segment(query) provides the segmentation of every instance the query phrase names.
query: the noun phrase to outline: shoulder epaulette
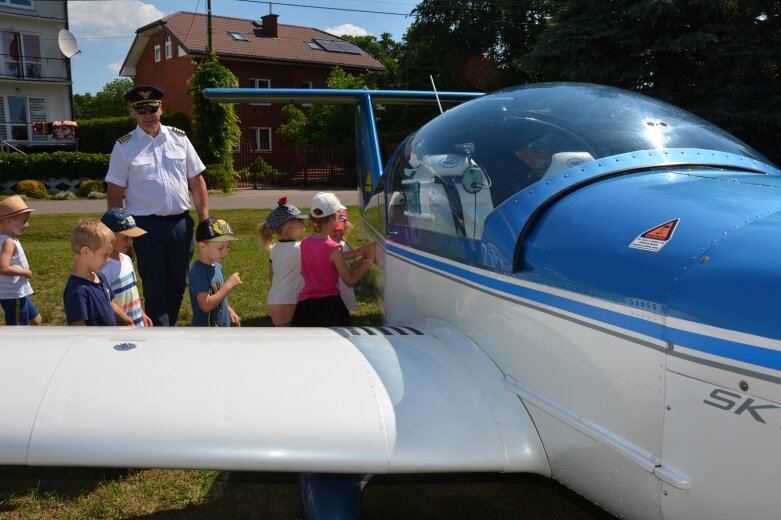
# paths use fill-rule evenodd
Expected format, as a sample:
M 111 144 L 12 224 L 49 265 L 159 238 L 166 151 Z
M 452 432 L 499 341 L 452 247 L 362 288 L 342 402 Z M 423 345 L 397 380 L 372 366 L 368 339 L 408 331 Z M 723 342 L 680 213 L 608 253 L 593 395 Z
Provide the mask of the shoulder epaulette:
M 117 142 L 121 143 L 125 143 L 127 141 L 131 138 L 131 134 L 129 133 L 122 136 L 117 139 Z
M 169 128 L 174 132 L 180 135 L 186 135 L 186 132 L 176 127 L 170 126 Z

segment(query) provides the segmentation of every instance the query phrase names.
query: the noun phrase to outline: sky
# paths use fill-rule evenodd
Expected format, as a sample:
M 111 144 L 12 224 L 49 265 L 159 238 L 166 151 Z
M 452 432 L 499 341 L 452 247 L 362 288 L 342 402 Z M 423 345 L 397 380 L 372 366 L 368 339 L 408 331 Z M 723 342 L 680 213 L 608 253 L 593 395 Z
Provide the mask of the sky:
M 177 11 L 206 13 L 207 0 L 68 0 L 69 26 L 77 41 L 80 52 L 71 59 L 74 94 L 97 93 L 108 83 L 119 78 L 118 73 L 133 41 L 136 29 Z M 334 34 L 371 35 L 378 36 L 385 32 L 390 32 L 394 40 L 400 41 L 413 19 L 408 16 L 380 13 L 395 13 L 408 14 L 417 4 L 417 0 L 284 0 L 280 3 L 272 2 L 272 12 L 279 15 L 278 23 L 314 27 Z M 211 0 L 212 14 L 250 19 L 257 19 L 269 13 L 269 3 L 256 0 Z

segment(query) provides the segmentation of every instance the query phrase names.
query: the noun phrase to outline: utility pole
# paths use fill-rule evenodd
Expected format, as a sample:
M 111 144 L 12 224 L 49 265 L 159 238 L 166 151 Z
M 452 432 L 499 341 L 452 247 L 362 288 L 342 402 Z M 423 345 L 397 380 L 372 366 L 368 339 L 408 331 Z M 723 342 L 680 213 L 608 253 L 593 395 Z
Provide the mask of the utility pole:
M 212 29 L 211 6 L 211 0 L 207 0 L 207 49 L 208 53 L 212 53 Z

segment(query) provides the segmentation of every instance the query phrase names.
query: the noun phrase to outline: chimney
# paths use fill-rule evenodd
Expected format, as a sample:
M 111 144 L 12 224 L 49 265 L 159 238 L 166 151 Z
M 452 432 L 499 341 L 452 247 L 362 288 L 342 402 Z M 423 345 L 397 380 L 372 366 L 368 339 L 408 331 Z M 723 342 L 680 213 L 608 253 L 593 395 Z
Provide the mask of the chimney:
M 262 36 L 267 37 L 278 38 L 278 26 L 277 22 L 278 16 L 277 14 L 268 14 L 261 17 L 262 27 Z

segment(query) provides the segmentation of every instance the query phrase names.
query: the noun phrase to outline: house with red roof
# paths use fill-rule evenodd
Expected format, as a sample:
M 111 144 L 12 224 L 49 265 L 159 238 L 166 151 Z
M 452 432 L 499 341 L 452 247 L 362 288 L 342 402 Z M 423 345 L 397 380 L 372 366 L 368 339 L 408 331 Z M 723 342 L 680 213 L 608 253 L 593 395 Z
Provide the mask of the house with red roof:
M 379 62 L 353 44 L 318 29 L 278 23 L 278 14 L 269 14 L 255 20 L 212 15 L 212 47 L 222 63 L 238 77 L 240 87 L 261 88 L 326 88 L 326 80 L 335 65 L 355 75 L 384 68 Z M 168 112 L 183 112 L 192 118 L 193 110 L 188 80 L 193 75 L 196 63 L 204 57 L 207 49 L 207 15 L 188 12 L 177 12 L 138 29 L 134 40 L 120 71 L 120 76 L 133 77 L 135 85 L 152 84 L 165 90 L 164 109 Z M 271 153 L 286 150 L 289 145 L 276 135 L 276 130 L 285 120 L 278 105 L 244 103 L 235 106 L 241 122 L 241 139 L 255 152 Z

